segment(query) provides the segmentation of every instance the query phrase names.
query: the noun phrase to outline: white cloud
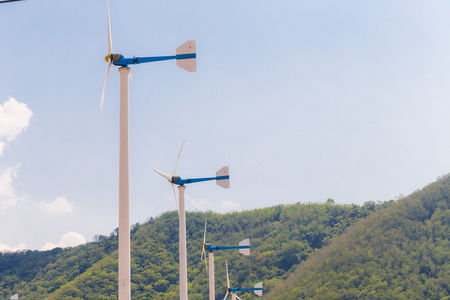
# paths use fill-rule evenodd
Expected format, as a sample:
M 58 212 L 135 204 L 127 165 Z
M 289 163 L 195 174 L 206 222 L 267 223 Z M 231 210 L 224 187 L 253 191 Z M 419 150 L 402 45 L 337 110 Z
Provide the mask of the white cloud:
M 38 203 L 38 207 L 39 206 L 46 212 L 50 214 L 54 214 L 69 213 L 73 212 L 75 209 L 74 205 L 68 201 L 66 197 L 57 197 L 56 199 L 51 202 L 42 202 Z
M 14 189 L 12 184 L 14 179 L 18 177 L 16 171 L 19 167 L 19 166 L 15 167 L 8 167 L 0 171 L 0 212 L 4 212 L 8 208 L 17 206 L 21 198 L 17 196 Z
M 226 211 L 229 212 L 227 211 L 237 210 L 241 209 L 241 205 L 239 203 L 231 201 L 232 200 L 225 200 L 221 201 L 221 208 Z
M 196 210 L 201 211 L 212 210 L 217 212 L 221 212 L 225 213 L 226 212 L 240 210 L 242 206 L 238 203 L 234 202 L 230 200 L 221 200 L 220 203 L 213 201 L 200 198 L 196 198 L 186 195 L 187 206 L 187 210 Z
M 8 245 L 0 243 L 0 252 L 13 252 L 21 250 L 25 250 L 26 249 L 26 245 L 23 243 L 18 243 L 20 244 L 16 247 L 12 247 Z
M 2 106 L 0 103 L 0 156 L 2 156 L 7 142 L 13 141 L 20 133 L 28 127 L 31 118 L 33 114 L 31 110 L 27 106 L 25 103 L 21 103 L 14 99 L 15 98 L 10 97 Z
M 69 247 L 73 247 L 86 243 L 86 240 L 84 236 L 80 234 L 75 232 L 69 231 L 63 235 L 59 243 L 55 244 L 48 242 L 39 250 L 44 251 L 45 251 L 53 249 L 59 247 L 64 248 Z
M 186 195 L 185 197 L 187 201 L 187 210 L 197 210 L 204 211 L 210 209 L 211 205 L 204 199 L 200 198 L 196 198 Z

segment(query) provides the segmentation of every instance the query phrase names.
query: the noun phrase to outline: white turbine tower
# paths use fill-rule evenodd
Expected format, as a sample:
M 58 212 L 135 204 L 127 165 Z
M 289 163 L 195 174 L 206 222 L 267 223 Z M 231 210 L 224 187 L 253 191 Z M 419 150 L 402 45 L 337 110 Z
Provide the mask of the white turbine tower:
M 255 288 L 231 288 L 230 285 L 229 275 L 228 273 L 227 260 L 225 261 L 226 265 L 227 287 L 227 290 L 224 299 L 225 300 L 227 299 L 228 295 L 232 295 L 232 300 L 236 300 L 237 299 L 241 300 L 236 294 L 237 291 L 252 291 L 257 295 L 260 297 L 263 295 L 262 287 L 263 289 L 263 283 L 261 282 L 257 283 L 254 287 Z
M 109 7 L 108 0 L 106 0 L 107 8 L 108 50 L 108 55 L 104 58 L 108 63 L 107 73 L 105 78 L 101 100 L 100 107 L 103 108 L 104 95 L 111 65 L 119 66 L 120 80 L 120 143 L 119 166 L 119 239 L 118 298 L 120 300 L 129 300 L 131 297 L 131 286 L 130 241 L 129 202 L 129 127 L 129 119 L 129 74 L 130 70 L 129 65 L 139 64 L 143 63 L 175 59 L 179 67 L 191 72 L 196 70 L 196 58 L 195 41 L 189 41 L 177 48 L 176 55 L 172 56 L 152 57 L 138 57 L 126 58 L 119 53 L 113 53 L 111 34 Z
M 179 261 L 180 271 L 179 275 L 180 287 L 180 300 L 188 300 L 187 277 L 187 257 L 186 234 L 185 196 L 185 185 L 187 184 L 206 181 L 215 180 L 218 185 L 224 188 L 229 188 L 229 166 L 224 167 L 217 171 L 215 177 L 199 178 L 188 178 L 184 179 L 176 175 L 184 142 L 183 142 L 175 167 L 173 173 L 171 175 L 155 170 L 159 174 L 168 180 L 172 185 L 173 190 L 178 209 L 179 219 Z M 179 195 L 179 202 L 176 198 L 175 185 L 178 185 Z
M 205 223 L 203 243 L 201 246 L 202 251 L 201 254 L 201 260 L 205 259 L 206 268 L 208 269 L 208 264 L 206 258 L 206 251 L 208 251 L 209 269 L 209 300 L 215 300 L 215 284 L 214 263 L 214 251 L 219 250 L 235 249 L 239 249 L 239 252 L 247 256 L 250 255 L 250 239 L 245 239 L 240 242 L 238 246 L 213 246 L 206 243 L 206 234 L 207 220 L 207 216 L 205 213 Z

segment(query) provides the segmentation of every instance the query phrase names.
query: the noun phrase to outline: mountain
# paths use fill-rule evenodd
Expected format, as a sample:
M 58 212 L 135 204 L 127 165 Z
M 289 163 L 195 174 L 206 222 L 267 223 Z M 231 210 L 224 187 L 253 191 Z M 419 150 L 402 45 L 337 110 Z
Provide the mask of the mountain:
M 224 260 L 228 259 L 231 284 L 235 286 L 252 287 L 259 281 L 264 281 L 264 292 L 270 291 L 302 262 L 308 260 L 318 250 L 329 244 L 333 237 L 340 235 L 350 226 L 391 204 L 367 202 L 364 206 L 336 204 L 330 199 L 324 204 L 311 203 L 303 204 L 281 205 L 268 208 L 223 214 L 208 212 L 207 242 L 213 245 L 236 245 L 245 238 L 250 238 L 252 253 L 250 257 L 243 256 L 237 250 L 215 251 L 216 299 L 223 299 L 226 288 L 226 282 Z M 74 248 L 58 249 L 43 252 L 35 251 L 26 251 L 11 253 L 1 253 L 0 258 L 0 298 L 7 298 L 12 295 L 18 293 L 22 299 L 32 300 L 37 299 L 117 299 L 117 229 L 108 236 L 96 236 L 94 241 Z M 178 216 L 176 212 L 167 212 L 156 218 L 150 218 L 146 223 L 134 225 L 131 230 L 132 280 L 132 299 L 178 299 Z M 198 212 L 187 212 L 187 235 L 189 298 L 193 300 L 206 299 L 208 294 L 208 276 L 204 262 L 200 261 L 200 248 L 203 239 L 204 213 Z M 257 298 L 254 294 L 246 293 L 243 298 Z
M 450 175 L 446 175 L 420 190 L 373 214 L 346 229 L 345 233 L 334 237 L 328 245 L 319 250 L 307 260 L 302 262 L 288 278 L 273 288 L 265 299 L 285 300 L 298 299 L 450 299 Z

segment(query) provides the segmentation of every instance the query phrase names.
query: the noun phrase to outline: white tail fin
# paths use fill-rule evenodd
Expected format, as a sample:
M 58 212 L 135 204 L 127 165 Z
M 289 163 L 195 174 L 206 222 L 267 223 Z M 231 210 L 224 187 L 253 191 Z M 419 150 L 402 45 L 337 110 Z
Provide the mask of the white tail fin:
M 248 256 L 250 255 L 250 248 L 246 248 L 242 249 L 239 249 L 239 251 L 240 253 L 245 255 Z M 239 246 L 250 246 L 250 240 L 248 239 L 244 239 L 246 240 L 242 240 L 239 244 Z
M 230 167 L 226 166 L 217 171 L 216 173 L 216 177 L 224 176 L 228 176 L 228 179 L 224 179 L 216 180 L 217 185 L 218 185 L 224 188 L 230 188 L 229 170 L 229 168 Z
M 177 66 L 187 71 L 191 72 L 195 72 L 196 70 L 196 58 L 189 58 L 187 59 L 178 59 L 176 60 Z M 176 48 L 176 53 L 177 55 L 188 54 L 196 53 L 196 47 L 195 40 L 191 40 Z
M 260 282 L 258 283 L 253 287 L 257 288 L 261 288 L 261 290 L 255 290 L 254 293 L 260 297 L 263 295 L 263 290 L 262 292 L 263 284 L 264 283 Z

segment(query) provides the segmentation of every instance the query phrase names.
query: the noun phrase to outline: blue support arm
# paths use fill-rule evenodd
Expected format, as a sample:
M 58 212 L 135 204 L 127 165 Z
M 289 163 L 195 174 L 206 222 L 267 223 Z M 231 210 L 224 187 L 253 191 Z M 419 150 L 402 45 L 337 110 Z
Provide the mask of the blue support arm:
M 229 289 L 231 293 L 232 292 L 245 291 L 255 291 L 262 290 L 262 288 L 231 288 Z
M 222 180 L 229 179 L 229 175 L 224 176 L 211 177 L 203 178 L 194 178 L 190 179 L 190 178 L 185 179 L 179 178 L 176 181 L 174 177 L 172 177 L 172 181 L 174 184 L 181 185 L 181 186 L 187 184 L 201 182 L 215 180 Z
M 145 57 L 140 57 L 126 58 L 121 55 L 120 56 L 120 60 L 118 61 L 113 61 L 113 65 L 125 67 L 128 65 L 131 65 L 145 63 L 161 61 L 170 60 L 175 60 L 173 59 L 179 60 L 196 58 L 196 53 L 190 53 L 186 54 L 181 54 L 170 56 Z
M 205 250 L 212 252 L 213 251 L 220 250 L 237 249 L 250 249 L 250 246 L 217 246 L 205 245 Z

